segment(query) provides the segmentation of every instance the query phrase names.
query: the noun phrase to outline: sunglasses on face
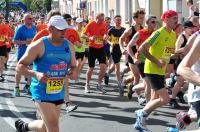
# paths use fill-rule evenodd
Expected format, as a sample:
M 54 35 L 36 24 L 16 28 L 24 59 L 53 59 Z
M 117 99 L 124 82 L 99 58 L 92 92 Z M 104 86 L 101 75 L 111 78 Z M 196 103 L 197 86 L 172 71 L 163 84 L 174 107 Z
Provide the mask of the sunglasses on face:
M 157 22 L 155 21 L 151 21 L 151 23 L 155 24 Z
M 34 18 L 27 18 L 28 20 L 32 20 Z

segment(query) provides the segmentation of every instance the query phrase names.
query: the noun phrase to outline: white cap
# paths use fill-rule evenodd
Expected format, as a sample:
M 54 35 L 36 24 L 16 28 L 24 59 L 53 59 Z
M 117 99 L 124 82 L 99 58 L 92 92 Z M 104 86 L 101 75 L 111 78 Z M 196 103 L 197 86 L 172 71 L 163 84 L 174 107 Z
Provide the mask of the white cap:
M 83 22 L 83 18 L 77 18 L 76 21 L 76 23 L 80 23 Z
M 68 26 L 68 25 L 66 21 L 62 16 L 56 15 L 57 16 L 52 16 L 49 21 L 48 24 L 48 26 L 53 26 L 59 30 L 63 30 L 69 27 Z

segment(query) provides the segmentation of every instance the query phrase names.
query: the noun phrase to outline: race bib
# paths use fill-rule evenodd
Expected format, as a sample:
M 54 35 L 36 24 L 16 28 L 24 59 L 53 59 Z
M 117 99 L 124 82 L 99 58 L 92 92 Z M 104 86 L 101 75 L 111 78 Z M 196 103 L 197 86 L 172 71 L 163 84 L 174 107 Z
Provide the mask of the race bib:
M 6 38 L 5 36 L 0 36 L 0 42 L 5 42 Z
M 61 92 L 64 84 L 64 78 L 49 78 L 47 82 L 46 93 L 49 94 L 56 94 Z
M 175 49 L 170 47 L 165 46 L 163 57 L 163 59 L 167 60 L 168 62 L 170 60 L 171 54 L 173 54 L 175 51 Z
M 113 37 L 112 39 L 112 43 L 115 44 L 119 44 L 119 37 Z
M 94 43 L 97 44 L 103 44 L 103 38 L 95 38 Z

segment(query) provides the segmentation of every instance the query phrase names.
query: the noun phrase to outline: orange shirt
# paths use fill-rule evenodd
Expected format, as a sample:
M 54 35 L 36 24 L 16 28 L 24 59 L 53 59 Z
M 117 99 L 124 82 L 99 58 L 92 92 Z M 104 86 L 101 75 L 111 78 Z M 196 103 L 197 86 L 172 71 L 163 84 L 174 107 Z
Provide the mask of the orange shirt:
M 89 42 L 89 46 L 95 48 L 102 48 L 104 43 L 103 37 L 108 33 L 108 27 L 106 23 L 104 22 L 101 24 L 97 24 L 96 21 L 91 21 L 86 27 L 83 33 L 90 37 L 95 36 L 99 37 L 92 40 L 90 38 Z
M 76 30 L 70 28 L 66 30 L 65 37 L 67 39 L 73 44 L 76 42 L 81 42 L 80 37 Z
M 12 44 L 12 39 L 14 35 L 14 30 L 13 29 L 9 27 L 8 32 L 9 30 L 8 34 L 8 38 L 9 36 L 8 41 L 7 48 L 11 48 Z
M 77 30 L 71 29 L 67 29 L 65 33 L 65 38 L 71 42 L 73 44 L 78 41 L 79 42 L 81 42 L 80 38 L 77 32 L 75 31 Z M 49 35 L 49 31 L 47 29 L 43 29 L 43 30 L 37 33 L 33 39 L 32 42 L 34 42 L 39 39 L 45 36 L 48 36 Z
M 44 22 L 43 24 L 39 23 L 38 23 L 36 27 L 37 32 L 41 31 L 42 30 L 47 28 L 47 26 Z
M 44 29 L 42 30 L 35 35 L 32 41 L 33 42 L 34 42 L 41 38 L 45 36 L 48 36 L 49 35 L 49 31 L 46 29 Z
M 8 41 L 9 35 L 11 28 L 7 25 L 3 23 L 0 25 L 0 46 L 8 45 L 5 43 Z

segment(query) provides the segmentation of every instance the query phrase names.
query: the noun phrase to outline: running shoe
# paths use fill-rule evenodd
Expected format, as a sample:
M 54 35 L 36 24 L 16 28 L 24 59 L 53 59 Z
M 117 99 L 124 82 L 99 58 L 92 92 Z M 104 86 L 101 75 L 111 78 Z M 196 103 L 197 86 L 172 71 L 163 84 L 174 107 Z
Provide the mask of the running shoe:
M 178 103 L 176 99 L 171 99 L 169 103 L 172 109 L 173 108 L 179 108 L 180 106 Z
M 67 113 L 74 111 L 78 108 L 78 106 L 74 104 L 70 103 L 72 102 L 67 102 L 66 105 L 66 109 Z
M 188 114 L 184 112 L 178 112 L 176 115 L 176 119 L 177 123 L 176 124 L 176 128 L 180 130 L 184 130 L 191 122 L 191 120 Z
M 119 90 L 119 94 L 120 96 L 124 96 L 124 88 L 121 83 L 118 84 Z
M 167 132 L 178 132 L 180 131 L 176 128 L 170 127 L 168 127 L 166 131 Z
M 14 95 L 15 97 L 19 97 L 20 95 L 20 91 L 19 87 L 15 87 L 14 90 Z
M 85 93 L 90 93 L 90 85 L 86 84 L 85 87 Z
M 146 105 L 146 99 L 141 96 L 140 97 L 139 95 L 138 100 L 139 105 L 144 106 Z
M 99 93 L 103 94 L 107 93 L 106 92 L 103 87 L 102 85 L 97 85 L 96 89 Z
M 30 86 L 29 85 L 25 85 L 23 89 L 24 93 L 30 94 Z
M 127 86 L 127 97 L 129 100 L 132 99 L 132 96 L 134 92 L 134 91 L 131 89 L 135 86 L 131 83 L 130 82 Z
M 136 119 L 136 123 L 135 121 L 134 127 L 135 129 L 141 132 L 147 131 L 151 131 L 147 128 L 146 123 L 146 119 L 147 115 L 144 114 L 143 110 L 137 110 L 136 112 L 135 110 Z
M 19 118 L 16 122 L 15 120 L 15 124 L 16 132 L 27 132 L 29 131 L 25 130 L 25 122 L 20 119 Z
M 0 78 L 0 82 L 4 82 L 5 78 L 1 75 Z

